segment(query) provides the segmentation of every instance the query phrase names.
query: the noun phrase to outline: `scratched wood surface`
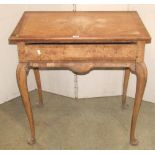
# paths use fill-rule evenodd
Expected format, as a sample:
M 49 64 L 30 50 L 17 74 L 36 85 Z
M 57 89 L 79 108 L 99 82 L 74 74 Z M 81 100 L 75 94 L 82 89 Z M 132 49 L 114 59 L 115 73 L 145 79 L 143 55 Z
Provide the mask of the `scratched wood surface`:
M 38 12 L 25 12 L 16 28 L 10 37 L 10 42 L 15 43 L 19 41 L 30 42 L 70 42 L 101 42 L 130 41 L 141 41 L 150 42 L 150 37 L 146 29 L 138 15 L 136 11 L 125 11 L 127 12 L 122 11 L 116 12 L 117 11 L 107 12 Z M 130 22 L 130 27 L 129 25 Z
M 59 60 L 57 61 L 66 60 L 73 60 L 71 61 L 78 60 L 136 60 L 136 56 L 137 46 L 136 44 L 113 44 L 101 45 L 100 43 L 99 45 L 93 44 L 85 44 L 71 45 L 67 44 L 59 45 L 60 44 L 54 45 L 45 45 L 41 44 L 43 45 L 29 45 L 25 46 L 25 52 L 22 54 L 25 54 L 21 57 L 20 58 L 20 62 L 35 61 L 46 61 Z

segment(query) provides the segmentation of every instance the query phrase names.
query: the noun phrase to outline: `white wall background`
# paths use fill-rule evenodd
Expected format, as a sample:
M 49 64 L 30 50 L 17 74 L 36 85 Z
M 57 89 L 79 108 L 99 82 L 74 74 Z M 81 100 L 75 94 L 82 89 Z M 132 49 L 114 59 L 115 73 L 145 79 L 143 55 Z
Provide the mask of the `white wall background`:
M 78 95 L 78 98 L 97 97 L 104 96 L 108 96 L 121 95 L 122 89 L 123 71 L 98 71 L 93 71 L 86 75 L 78 75 L 77 79 L 72 72 L 68 71 L 41 71 L 41 75 L 43 90 L 62 95 L 70 97 L 74 97 Z M 8 44 L 8 38 L 21 16 L 23 11 L 30 10 L 37 10 L 62 11 L 73 11 L 73 5 L 68 5 L 0 5 L 0 55 L 1 53 L 0 60 L 0 104 L 15 97 L 19 96 L 19 91 L 17 87 L 16 78 L 16 68 L 18 61 L 16 46 Z M 121 10 L 137 10 L 146 26 L 152 37 L 152 43 L 146 47 L 145 61 L 148 67 L 148 81 L 145 92 L 144 96 L 144 100 L 154 102 L 155 104 L 155 94 L 154 96 L 155 88 L 154 80 L 155 78 L 155 54 L 153 50 L 155 47 L 155 39 L 154 41 L 155 33 L 155 19 L 155 5 L 76 5 L 76 11 L 88 11 Z M 129 84 L 128 95 L 134 98 L 135 88 L 135 77 L 136 76 L 132 75 Z M 28 78 L 29 90 L 32 90 L 36 88 L 34 77 L 31 71 Z M 78 86 L 77 90 L 74 89 Z

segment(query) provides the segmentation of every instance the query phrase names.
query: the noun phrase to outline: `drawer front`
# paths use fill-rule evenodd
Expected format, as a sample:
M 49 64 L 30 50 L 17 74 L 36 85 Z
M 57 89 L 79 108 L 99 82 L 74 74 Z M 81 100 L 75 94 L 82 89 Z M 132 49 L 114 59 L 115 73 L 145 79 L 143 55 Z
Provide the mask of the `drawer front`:
M 50 61 L 73 60 L 135 60 L 136 58 L 136 54 L 137 48 L 136 44 L 90 44 L 86 44 L 62 45 L 49 45 L 43 44 L 45 45 L 26 45 L 25 48 L 25 56 L 24 56 L 26 61 Z

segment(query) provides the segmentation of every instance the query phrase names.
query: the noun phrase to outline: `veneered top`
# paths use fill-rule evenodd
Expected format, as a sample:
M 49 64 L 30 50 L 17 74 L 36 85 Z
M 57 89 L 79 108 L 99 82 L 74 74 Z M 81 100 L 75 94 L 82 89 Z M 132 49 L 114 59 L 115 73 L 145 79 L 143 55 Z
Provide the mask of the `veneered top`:
M 137 12 L 133 11 L 108 11 L 102 12 L 104 11 L 96 12 L 58 12 L 32 11 L 30 12 L 25 12 L 9 39 L 10 43 L 26 42 L 27 43 L 67 43 L 67 42 L 71 43 L 75 43 L 108 42 L 134 42 L 141 41 L 150 42 L 151 40 L 150 36 L 142 22 Z

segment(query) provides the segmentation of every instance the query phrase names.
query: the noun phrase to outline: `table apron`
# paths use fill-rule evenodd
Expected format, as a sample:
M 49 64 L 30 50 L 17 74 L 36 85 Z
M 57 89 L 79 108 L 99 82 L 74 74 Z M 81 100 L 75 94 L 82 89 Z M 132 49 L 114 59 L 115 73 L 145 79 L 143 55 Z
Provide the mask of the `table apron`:
M 98 60 L 96 61 L 105 60 L 119 60 L 132 61 L 136 60 L 137 46 L 136 44 L 72 44 L 64 44 L 60 45 L 58 44 L 54 45 L 48 44 L 47 45 L 41 44 L 34 45 L 29 44 L 31 45 L 25 45 L 22 51 L 20 49 L 19 54 L 19 61 L 22 62 L 41 61 L 78 61 L 85 60 L 85 61 L 89 60 L 91 61 Z
M 133 70 L 136 70 L 134 69 L 136 65 L 136 61 L 69 61 L 56 61 L 54 62 L 31 62 L 27 63 L 30 69 L 31 68 L 48 69 L 59 69 L 70 70 L 75 73 L 78 74 L 85 74 L 94 69 L 120 69 L 129 68 Z

